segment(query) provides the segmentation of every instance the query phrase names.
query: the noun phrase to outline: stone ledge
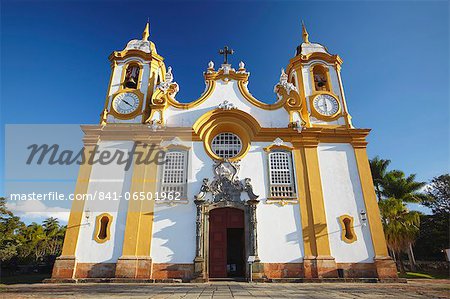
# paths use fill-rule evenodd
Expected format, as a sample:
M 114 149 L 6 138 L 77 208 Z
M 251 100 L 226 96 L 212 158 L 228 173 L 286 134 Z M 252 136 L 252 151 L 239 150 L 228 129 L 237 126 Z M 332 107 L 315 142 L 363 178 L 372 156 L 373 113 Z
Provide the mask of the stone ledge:
M 182 283 L 182 279 L 144 279 L 122 278 L 78 278 L 76 279 L 45 279 L 42 283 L 50 284 L 79 283 Z
M 389 279 L 367 278 L 292 278 L 272 279 L 264 278 L 262 279 L 254 279 L 253 282 L 268 283 L 407 283 L 407 279 L 395 278 Z
M 390 278 L 381 279 L 375 278 L 284 278 L 274 279 L 262 278 L 260 279 L 254 279 L 253 282 L 260 283 L 407 283 L 407 279 L 397 278 L 388 279 Z M 182 283 L 182 279 L 139 279 L 117 278 L 79 278 L 77 279 L 45 279 L 42 283 L 51 284 L 82 283 L 154 283 Z M 194 279 L 190 283 L 208 283 L 221 282 L 221 280 Z

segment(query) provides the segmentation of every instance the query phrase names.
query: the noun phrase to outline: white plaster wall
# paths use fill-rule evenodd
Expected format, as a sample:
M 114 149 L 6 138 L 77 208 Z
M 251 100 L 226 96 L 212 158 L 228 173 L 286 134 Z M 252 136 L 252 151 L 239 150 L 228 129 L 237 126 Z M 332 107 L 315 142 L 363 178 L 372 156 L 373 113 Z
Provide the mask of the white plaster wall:
M 202 184 L 202 179 L 206 177 L 212 177 L 212 161 L 206 153 L 201 142 L 194 142 L 190 144 L 191 148 L 188 161 L 188 180 L 187 193 L 189 204 L 179 204 L 172 206 L 168 206 L 165 204 L 155 204 L 155 214 L 151 247 L 151 256 L 154 263 L 192 263 L 195 257 L 195 246 L 196 238 L 195 231 L 196 209 L 195 205 L 193 201 L 194 195 L 198 193 Z
M 123 199 L 117 200 L 100 200 L 100 192 L 111 193 L 113 198 L 121 196 L 123 197 L 125 192 L 129 192 L 131 183 L 132 173 L 132 167 L 125 172 L 124 165 L 117 165 L 117 163 L 110 163 L 106 165 L 101 165 L 97 163 L 92 166 L 91 175 L 87 193 L 93 196 L 97 194 L 96 199 L 85 201 L 84 211 L 78 239 L 76 254 L 78 262 L 87 263 L 114 263 L 121 256 L 126 220 L 128 201 Z M 95 220 L 96 216 L 105 212 L 111 214 L 113 218 L 110 229 L 111 239 L 103 243 L 98 243 L 94 240 L 95 224 Z M 99 143 L 99 151 L 108 150 L 113 153 L 117 150 L 127 152 L 131 150 L 133 142 L 127 141 L 104 141 Z M 85 218 L 88 214 L 89 219 Z M 112 195 L 116 193 L 117 196 Z
M 331 253 L 337 262 L 353 262 L 366 263 L 373 262 L 374 253 L 370 233 L 369 226 L 363 226 L 359 216 L 361 210 L 366 210 L 362 193 L 358 171 L 353 149 L 350 144 L 321 143 L 318 147 L 318 151 L 320 171 L 328 229 Z M 354 230 L 357 236 L 357 241 L 350 244 L 344 242 L 341 238 L 342 229 L 339 220 L 339 216 L 347 214 L 354 218 Z
M 284 263 L 301 261 L 303 254 L 303 240 L 301 228 L 300 208 L 298 204 L 281 207 L 277 205 L 266 204 L 268 176 L 266 154 L 262 149 L 271 143 L 256 142 L 252 145 L 247 155 L 242 159 L 239 177 L 242 180 L 247 177 L 252 179 L 255 193 L 260 196 L 261 202 L 257 208 L 259 256 L 263 262 Z M 193 142 L 189 157 L 188 168 L 188 204 L 180 204 L 173 206 L 167 206 L 163 204 L 155 204 L 155 218 L 153 228 L 153 234 L 151 254 L 154 263 L 192 263 L 195 256 L 195 229 L 196 209 L 193 200 L 194 195 L 199 192 L 203 178 L 213 179 L 213 160 L 206 154 L 202 142 Z M 247 199 L 246 193 L 242 193 L 242 201 Z
M 231 103 L 232 103 L 239 109 L 252 115 L 259 123 L 263 127 L 287 127 L 289 120 L 289 113 L 282 107 L 276 110 L 264 110 L 253 105 L 242 96 L 237 85 L 237 81 L 231 80 L 227 83 L 221 80 L 217 80 L 215 88 L 210 97 L 201 104 L 189 110 L 180 109 L 170 106 L 165 110 L 165 116 L 168 126 L 176 126 L 191 127 L 199 117 L 209 111 L 217 108 L 217 106 L 226 100 Z
M 153 229 L 151 247 L 151 256 L 154 263 L 193 263 L 195 256 L 195 228 L 196 210 L 195 205 L 192 200 L 187 204 L 179 204 L 172 206 L 164 204 L 155 204 Z
M 259 195 L 260 203 L 257 208 L 258 242 L 258 252 L 261 262 L 272 263 L 279 263 L 300 262 L 303 258 L 303 240 L 301 224 L 300 209 L 299 204 L 282 206 L 273 204 L 266 204 L 269 180 L 268 176 L 267 155 L 263 149 L 272 143 L 267 142 L 256 142 L 252 144 L 247 155 L 242 159 L 241 164 L 240 179 L 251 178 L 255 194 Z M 291 145 L 287 142 L 286 145 Z

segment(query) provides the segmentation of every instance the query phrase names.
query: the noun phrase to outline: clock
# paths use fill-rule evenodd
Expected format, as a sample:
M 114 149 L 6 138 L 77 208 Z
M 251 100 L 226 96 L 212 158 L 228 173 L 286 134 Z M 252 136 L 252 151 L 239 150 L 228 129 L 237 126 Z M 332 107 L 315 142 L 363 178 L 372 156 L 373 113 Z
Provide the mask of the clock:
M 140 101 L 139 97 L 135 94 L 130 92 L 124 92 L 126 93 L 121 93 L 114 98 L 113 103 L 113 107 L 116 112 L 120 114 L 130 114 L 136 111 L 140 105 Z
M 312 103 L 315 110 L 319 115 L 327 117 L 331 117 L 337 114 L 340 108 L 338 100 L 334 97 L 328 94 L 319 94 L 314 98 Z

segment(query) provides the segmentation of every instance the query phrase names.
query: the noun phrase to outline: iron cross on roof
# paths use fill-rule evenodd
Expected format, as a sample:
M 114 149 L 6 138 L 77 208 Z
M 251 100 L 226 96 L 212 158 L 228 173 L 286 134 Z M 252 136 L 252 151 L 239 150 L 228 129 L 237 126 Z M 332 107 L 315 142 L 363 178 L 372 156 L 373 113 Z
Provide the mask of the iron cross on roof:
M 234 54 L 234 50 L 228 48 L 228 46 L 223 47 L 225 48 L 219 50 L 219 54 L 222 55 L 224 55 L 224 64 L 228 64 L 228 55 L 230 55 Z

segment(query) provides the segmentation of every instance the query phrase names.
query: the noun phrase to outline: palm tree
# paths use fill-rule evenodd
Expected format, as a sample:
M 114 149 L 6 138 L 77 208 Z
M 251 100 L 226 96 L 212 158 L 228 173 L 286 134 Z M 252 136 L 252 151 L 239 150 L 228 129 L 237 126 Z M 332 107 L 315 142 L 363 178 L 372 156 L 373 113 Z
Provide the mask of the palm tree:
M 429 196 L 419 191 L 427 184 L 424 182 L 415 182 L 416 175 L 412 174 L 407 177 L 405 175 L 402 171 L 397 170 L 393 170 L 385 174 L 382 184 L 382 195 L 387 198 L 392 197 L 402 200 L 403 202 L 416 203 L 427 201 L 429 200 Z
M 383 216 L 382 221 L 387 244 L 389 248 L 399 257 L 400 269 L 401 273 L 406 273 L 404 265 L 400 255 L 401 252 L 408 248 L 418 235 L 420 222 L 420 213 L 415 211 L 408 211 L 401 199 L 393 198 L 389 198 L 379 202 L 380 211 Z
M 427 201 L 429 197 L 420 191 L 425 186 L 426 182 L 416 182 L 416 175 L 412 174 L 407 177 L 405 175 L 402 171 L 396 170 L 385 173 L 382 183 L 382 189 L 381 194 L 386 198 L 392 198 L 399 201 L 404 206 L 401 209 L 405 210 L 404 203 L 407 202 L 414 202 L 414 203 Z M 403 269 L 403 263 L 400 256 L 398 253 L 402 251 L 406 251 L 410 260 L 411 270 L 415 270 L 415 261 L 412 246 L 417 235 L 416 234 L 408 235 L 406 231 L 399 230 L 397 233 L 397 237 L 404 246 L 399 252 L 398 249 L 393 248 L 397 246 L 390 246 L 391 249 L 399 258 L 400 265 Z M 385 211 L 381 210 L 382 217 L 385 222 L 389 221 L 389 215 L 384 215 Z M 391 230 L 389 238 L 394 238 L 394 231 Z M 407 244 L 403 244 L 402 240 L 409 240 Z M 420 223 L 417 221 L 417 230 Z M 388 238 L 387 233 L 385 232 L 387 240 Z
M 56 218 L 50 217 L 43 221 L 43 225 L 42 225 L 47 236 L 51 236 L 50 237 L 56 234 L 59 229 L 60 228 L 58 219 Z
M 386 173 L 387 168 L 389 165 L 391 161 L 389 160 L 380 159 L 377 155 L 376 157 L 369 161 L 372 174 L 373 182 L 376 190 L 378 201 L 382 201 L 382 191 L 383 183 Z

